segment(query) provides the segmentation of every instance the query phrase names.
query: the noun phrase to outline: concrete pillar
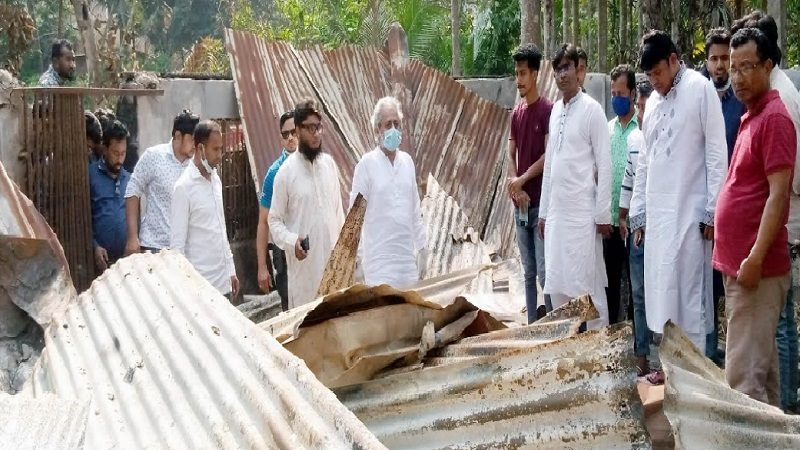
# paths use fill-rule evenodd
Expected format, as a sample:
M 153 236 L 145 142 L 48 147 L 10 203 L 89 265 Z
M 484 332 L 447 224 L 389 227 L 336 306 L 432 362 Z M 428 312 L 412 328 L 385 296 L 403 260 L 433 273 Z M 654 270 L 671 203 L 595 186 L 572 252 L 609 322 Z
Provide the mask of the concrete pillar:
M 767 13 L 774 18 L 777 25 L 779 37 L 777 41 L 783 55 L 781 63 L 781 67 L 787 67 L 787 56 L 786 35 L 785 26 L 787 22 L 786 11 L 786 0 L 768 0 L 767 5 Z

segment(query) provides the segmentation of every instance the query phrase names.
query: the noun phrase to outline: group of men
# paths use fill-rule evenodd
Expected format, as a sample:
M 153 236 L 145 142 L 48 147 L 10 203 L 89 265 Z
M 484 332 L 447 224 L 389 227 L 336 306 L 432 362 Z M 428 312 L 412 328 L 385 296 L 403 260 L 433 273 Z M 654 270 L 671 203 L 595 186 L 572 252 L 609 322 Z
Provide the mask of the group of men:
M 284 309 L 293 308 L 311 301 L 315 298 L 327 263 L 344 223 L 344 211 L 339 179 L 339 169 L 331 156 L 322 151 L 323 117 L 311 100 L 300 103 L 280 118 L 281 137 L 284 148 L 265 176 L 260 199 L 260 214 L 257 238 L 259 285 L 266 292 L 272 285 L 272 275 L 266 250 L 271 247 L 276 274 L 276 283 Z M 418 281 L 427 257 L 427 230 L 422 218 L 414 161 L 408 153 L 400 149 L 403 142 L 403 114 L 400 102 L 395 97 L 383 97 L 376 104 L 370 121 L 376 146 L 362 156 L 355 168 L 349 202 L 351 208 L 360 193 L 366 201 L 366 211 L 358 253 L 357 267 L 365 282 L 371 285 L 388 284 L 398 288 L 404 288 Z
M 581 50 L 566 43 L 549 59 L 561 97 L 555 104 L 540 96 L 536 87 L 543 56 L 534 45 L 523 45 L 513 54 L 518 89 L 523 101 L 513 110 L 508 151 L 508 194 L 516 206 L 517 240 L 524 269 L 529 321 L 537 317 L 537 278 L 543 284 L 544 310 L 560 306 L 577 295 L 590 294 L 601 317 L 587 325 L 594 328 L 621 320 L 620 283 L 624 265 L 629 267 L 636 352 L 641 375 L 649 374 L 647 360 L 652 333 L 661 333 L 668 319 L 678 325 L 701 351 L 717 359 L 717 333 L 716 300 L 724 293 L 727 334 L 724 362 L 728 384 L 756 399 L 793 411 L 797 405 L 797 340 L 790 268 L 800 234 L 800 172 L 798 168 L 800 120 L 800 94 L 779 66 L 781 58 L 775 21 L 759 10 L 737 21 L 731 30 L 714 29 L 706 39 L 707 66 L 701 73 L 685 66 L 672 39 L 663 31 L 651 31 L 641 39 L 639 67 L 647 77 L 637 83 L 635 70 L 624 64 L 611 70 L 612 108 L 616 117 L 606 123 L 603 108 L 582 90 Z M 663 381 L 663 374 L 650 372 L 648 381 Z

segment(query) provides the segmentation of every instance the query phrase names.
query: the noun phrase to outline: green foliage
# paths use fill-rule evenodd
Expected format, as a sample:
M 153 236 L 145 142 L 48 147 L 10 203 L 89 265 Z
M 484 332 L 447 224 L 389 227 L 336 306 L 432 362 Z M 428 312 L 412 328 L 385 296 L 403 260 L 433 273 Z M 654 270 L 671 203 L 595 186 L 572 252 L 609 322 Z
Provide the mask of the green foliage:
M 485 6 L 484 12 L 485 16 L 485 22 L 481 23 L 476 31 L 476 47 L 474 67 L 475 74 L 482 75 L 507 75 L 513 73 L 513 63 L 511 55 L 519 43 L 520 29 L 520 17 L 519 2 L 515 0 L 490 0 Z

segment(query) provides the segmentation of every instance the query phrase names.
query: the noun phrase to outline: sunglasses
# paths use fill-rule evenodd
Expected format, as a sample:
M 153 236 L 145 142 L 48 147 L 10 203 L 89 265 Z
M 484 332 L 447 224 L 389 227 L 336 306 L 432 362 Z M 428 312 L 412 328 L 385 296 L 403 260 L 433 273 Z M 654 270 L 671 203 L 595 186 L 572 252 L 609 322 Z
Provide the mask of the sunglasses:
M 296 129 L 293 129 L 289 130 L 281 131 L 281 135 L 283 139 L 287 139 L 291 136 L 296 136 Z

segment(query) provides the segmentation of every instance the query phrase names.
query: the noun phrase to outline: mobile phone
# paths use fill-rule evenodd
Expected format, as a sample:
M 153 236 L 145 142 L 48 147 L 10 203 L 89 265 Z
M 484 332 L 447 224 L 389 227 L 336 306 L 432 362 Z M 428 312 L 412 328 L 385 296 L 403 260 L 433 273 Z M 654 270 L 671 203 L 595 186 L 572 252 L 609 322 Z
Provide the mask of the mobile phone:
M 302 240 L 301 241 L 301 247 L 305 252 L 309 251 L 309 237 L 308 235 Z

